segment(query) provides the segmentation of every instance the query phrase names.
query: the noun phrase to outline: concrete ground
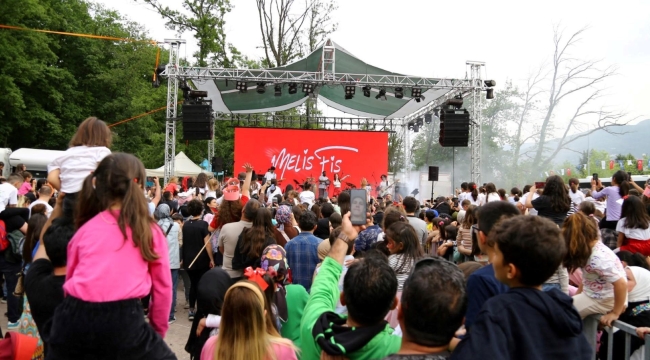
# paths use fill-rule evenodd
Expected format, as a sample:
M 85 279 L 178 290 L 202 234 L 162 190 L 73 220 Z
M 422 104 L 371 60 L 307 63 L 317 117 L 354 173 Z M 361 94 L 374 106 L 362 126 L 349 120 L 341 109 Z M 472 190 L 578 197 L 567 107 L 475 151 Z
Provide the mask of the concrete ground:
M 185 301 L 185 297 L 181 279 L 179 279 L 177 291 L 176 323 L 171 324 L 164 340 L 176 355 L 179 360 L 189 360 L 190 358 L 189 354 L 184 349 L 185 345 L 187 341 L 191 327 L 191 323 L 188 319 L 188 310 L 184 309 Z M 0 326 L 4 332 L 7 328 L 7 318 L 4 316 Z M 6 304 L 2 303 L 0 306 L 0 314 L 6 313 L 7 309 Z

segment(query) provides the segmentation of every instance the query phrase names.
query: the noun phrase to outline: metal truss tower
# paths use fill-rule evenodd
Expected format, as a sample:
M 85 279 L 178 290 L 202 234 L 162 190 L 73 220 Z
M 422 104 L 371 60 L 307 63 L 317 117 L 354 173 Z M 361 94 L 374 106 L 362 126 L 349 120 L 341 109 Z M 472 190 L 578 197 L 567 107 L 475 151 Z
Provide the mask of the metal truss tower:
M 180 63 L 180 48 L 181 44 L 185 44 L 185 40 L 179 39 L 165 39 L 164 43 L 169 44 L 169 61 L 165 71 L 168 75 L 167 109 L 166 118 L 165 152 L 164 175 L 164 184 L 167 184 L 174 173 L 174 161 L 176 154 L 175 150 L 176 136 L 176 123 L 178 112 L 178 85 L 179 79 L 178 75 Z
M 481 78 L 481 69 L 485 66 L 485 62 L 467 61 L 466 64 L 471 66 L 471 79 L 473 84 L 475 85 L 471 93 L 472 99 L 471 121 L 472 120 L 470 145 L 471 147 L 471 181 L 480 184 L 481 176 L 482 136 L 482 125 L 481 114 L 483 94 L 482 95 L 483 86 Z

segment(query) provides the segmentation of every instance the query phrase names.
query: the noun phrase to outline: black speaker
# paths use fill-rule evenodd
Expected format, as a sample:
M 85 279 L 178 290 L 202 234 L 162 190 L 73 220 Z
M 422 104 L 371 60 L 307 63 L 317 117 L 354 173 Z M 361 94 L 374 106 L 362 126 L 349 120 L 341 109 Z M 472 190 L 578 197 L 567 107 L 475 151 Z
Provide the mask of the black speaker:
M 438 181 L 439 171 L 439 167 L 435 166 L 429 166 L 428 181 Z
M 211 160 L 212 171 L 215 172 L 219 172 L 223 171 L 223 158 L 221 157 L 213 157 Z
M 182 108 L 183 116 L 183 140 L 211 140 L 213 137 L 213 130 L 212 107 L 208 104 L 183 104 Z
M 469 142 L 470 118 L 469 112 L 465 109 L 442 109 L 440 116 L 440 131 L 439 142 L 442 147 L 467 147 Z

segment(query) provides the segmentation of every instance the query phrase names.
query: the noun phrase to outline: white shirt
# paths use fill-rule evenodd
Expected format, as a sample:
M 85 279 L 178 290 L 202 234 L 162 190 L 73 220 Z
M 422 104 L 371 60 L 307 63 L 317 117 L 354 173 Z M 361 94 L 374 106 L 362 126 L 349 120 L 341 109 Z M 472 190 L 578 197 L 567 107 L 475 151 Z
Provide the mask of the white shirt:
M 501 199 L 498 193 L 491 193 L 487 195 L 487 198 L 486 203 L 498 201 L 501 201 Z
M 633 266 L 626 267 L 631 271 L 634 276 L 636 283 L 635 287 L 629 292 L 628 297 L 628 302 L 635 302 L 646 301 L 650 300 L 650 271 L 647 270 L 641 267 Z
M 0 212 L 4 211 L 8 205 L 17 205 L 17 193 L 18 189 L 14 186 L 6 182 L 0 185 Z
M 593 203 L 595 207 L 595 209 L 601 211 L 604 215 L 606 208 L 606 202 L 603 201 L 603 202 L 597 200 L 592 197 L 585 197 L 584 201 L 588 201 Z
M 273 172 L 272 174 L 269 170 L 264 176 L 265 182 L 268 181 L 273 180 L 271 179 L 276 179 L 276 174 Z
M 301 203 L 309 203 L 307 204 L 313 205 L 315 201 L 315 194 L 311 191 L 302 191 L 299 196 L 300 198 Z
M 478 206 L 481 206 L 486 204 L 486 198 L 487 198 L 486 194 L 482 193 L 479 193 L 477 200 Z
M 571 199 L 572 203 L 572 207 L 577 211 L 577 210 L 579 206 L 582 201 L 585 201 L 585 195 L 579 190 L 577 190 L 574 194 L 570 189 L 569 191 L 569 195 Z
M 53 210 L 53 208 L 46 202 L 42 200 L 38 199 L 29 205 L 30 215 L 31 217 L 31 210 L 34 206 L 38 204 L 42 204 L 46 206 L 46 216 L 49 218 Z
M 471 193 L 472 192 L 468 193 L 467 192 L 466 199 L 470 201 L 471 205 L 473 205 L 478 206 L 481 199 L 481 194 L 478 195 L 475 201 L 473 197 Z
M 521 197 L 519 202 L 525 207 L 526 205 L 526 200 L 528 196 L 529 193 L 526 193 Z M 538 215 L 538 211 L 533 208 L 529 208 L 528 210 L 528 214 L 531 215 Z M 533 200 L 537 199 L 540 195 L 535 192 L 533 195 L 532 200 Z
M 74 146 L 66 150 L 63 155 L 59 156 L 48 165 L 48 172 L 55 170 L 60 170 L 61 192 L 68 193 L 76 193 L 80 191 L 82 187 L 84 179 L 97 168 L 98 164 L 107 156 L 112 153 L 107 147 L 102 147 Z
M 282 195 L 282 191 L 279 186 L 276 186 L 274 191 L 271 193 L 270 187 L 269 189 L 267 189 L 266 195 L 267 193 L 266 201 L 267 199 L 267 204 L 271 204 L 274 196 L 280 194 L 278 195 Z
M 643 229 L 629 228 L 625 227 L 625 222 L 626 218 L 622 216 L 618 222 L 616 227 L 616 231 L 624 234 L 626 238 L 630 239 L 641 240 L 650 240 L 650 225 L 647 229 Z

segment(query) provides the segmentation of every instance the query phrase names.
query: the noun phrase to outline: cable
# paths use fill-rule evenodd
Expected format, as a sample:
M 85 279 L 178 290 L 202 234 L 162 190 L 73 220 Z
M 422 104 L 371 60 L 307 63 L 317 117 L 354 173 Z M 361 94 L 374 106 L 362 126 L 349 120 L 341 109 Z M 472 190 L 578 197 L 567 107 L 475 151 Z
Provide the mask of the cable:
M 166 106 L 159 108 L 142 114 L 123 120 L 117 122 L 112 124 L 108 125 L 109 128 L 117 125 L 131 121 L 148 115 L 158 112 L 167 108 Z
M 71 36 L 91 38 L 107 40 L 116 41 L 142 42 L 150 43 L 157 46 L 158 42 L 151 40 L 142 40 L 126 38 L 88 34 L 57 31 L 36 29 L 27 28 L 15 26 L 5 25 L 0 25 L 0 28 L 13 30 L 30 31 L 45 33 L 64 35 Z

